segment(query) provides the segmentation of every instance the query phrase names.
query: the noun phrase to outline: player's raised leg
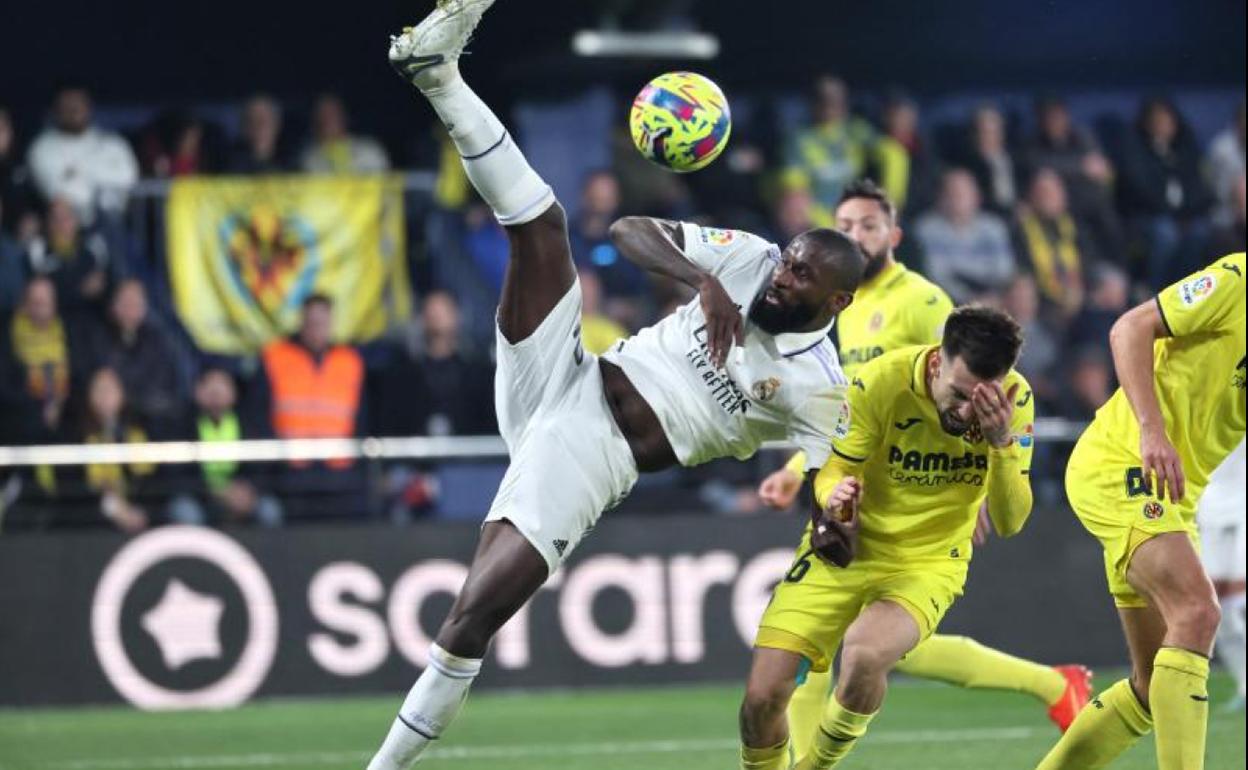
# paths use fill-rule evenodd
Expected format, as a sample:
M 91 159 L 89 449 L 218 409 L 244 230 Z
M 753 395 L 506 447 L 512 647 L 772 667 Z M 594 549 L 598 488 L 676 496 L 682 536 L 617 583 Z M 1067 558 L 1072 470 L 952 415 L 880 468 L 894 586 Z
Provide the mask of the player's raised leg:
M 826 707 L 810 751 L 796 766 L 796 770 L 825 770 L 836 766 L 850 751 L 865 731 L 882 704 L 887 688 L 888 674 L 900 659 L 920 642 L 921 630 L 913 615 L 895 601 L 883 600 L 870 604 L 850 626 L 844 638 L 838 684 Z
M 563 213 L 547 184 L 531 168 L 493 112 L 469 88 L 458 72 L 457 60 L 471 32 L 493 0 L 443 0 L 422 23 L 391 40 L 390 63 L 423 93 L 444 123 L 463 160 L 470 181 L 507 228 L 513 253 L 498 317 L 500 329 L 507 342 L 516 343 L 531 335 L 573 286 L 575 275 L 569 252 Z M 399 770 L 409 767 L 455 718 L 480 667 L 493 634 L 538 590 L 549 574 L 549 562 L 510 521 L 489 521 L 485 526 L 467 580 L 431 648 L 429 664 L 408 694 L 380 750 L 369 764 L 369 770 Z

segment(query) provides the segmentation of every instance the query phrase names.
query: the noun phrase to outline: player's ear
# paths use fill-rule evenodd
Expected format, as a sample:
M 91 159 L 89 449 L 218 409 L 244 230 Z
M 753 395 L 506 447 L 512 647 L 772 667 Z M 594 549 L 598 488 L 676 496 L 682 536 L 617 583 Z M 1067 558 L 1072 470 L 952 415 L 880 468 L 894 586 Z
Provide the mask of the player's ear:
M 835 315 L 841 313 L 852 303 L 854 295 L 850 292 L 836 291 L 830 295 L 827 304 L 828 309 Z
M 900 225 L 894 224 L 892 230 L 890 241 L 890 245 L 892 249 L 896 249 L 902 241 L 904 234 L 903 228 Z

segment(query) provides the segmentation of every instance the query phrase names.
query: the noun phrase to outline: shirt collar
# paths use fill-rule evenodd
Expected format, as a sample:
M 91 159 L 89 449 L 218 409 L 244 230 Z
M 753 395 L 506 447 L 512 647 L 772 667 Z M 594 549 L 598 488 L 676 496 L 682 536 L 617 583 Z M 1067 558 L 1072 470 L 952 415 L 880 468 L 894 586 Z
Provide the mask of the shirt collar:
M 831 321 L 821 329 L 805 332 L 794 332 L 779 334 L 774 337 L 777 350 L 783 357 L 790 357 L 806 351 L 816 346 L 829 334 L 833 321 Z
M 893 263 L 882 270 L 869 281 L 863 285 L 859 287 L 858 293 L 866 291 L 873 291 L 884 286 L 895 277 L 905 270 L 904 266 L 899 261 L 894 261 Z

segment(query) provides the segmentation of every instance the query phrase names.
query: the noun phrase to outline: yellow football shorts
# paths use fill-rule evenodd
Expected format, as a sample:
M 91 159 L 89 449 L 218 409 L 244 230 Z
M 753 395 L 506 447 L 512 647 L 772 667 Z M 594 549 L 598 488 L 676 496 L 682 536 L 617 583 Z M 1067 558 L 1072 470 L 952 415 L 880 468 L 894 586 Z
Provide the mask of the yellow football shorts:
M 1076 445 L 1068 463 L 1065 484 L 1069 502 L 1083 525 L 1102 544 L 1107 583 L 1116 605 L 1121 608 L 1145 607 L 1149 603 L 1129 585 L 1126 576 L 1132 557 L 1139 546 L 1158 535 L 1173 532 L 1186 533 L 1199 553 L 1200 545 L 1196 522 L 1196 501 L 1200 494 L 1189 486 L 1184 500 L 1178 503 L 1160 499 L 1146 489 L 1142 468 L 1126 466 L 1118 459 L 1111 460 L 1098 448 L 1096 437 L 1085 434 Z
M 867 606 L 882 600 L 892 601 L 906 610 L 918 625 L 921 642 L 933 633 L 945 613 L 962 592 L 966 580 L 968 563 L 963 560 L 936 560 L 906 563 L 855 561 L 846 568 L 839 568 L 820 559 L 810 548 L 808 531 L 797 551 L 794 563 L 777 586 L 760 623 L 754 646 L 786 650 L 806 657 L 815 672 L 828 671 L 836 650 L 849 627 Z

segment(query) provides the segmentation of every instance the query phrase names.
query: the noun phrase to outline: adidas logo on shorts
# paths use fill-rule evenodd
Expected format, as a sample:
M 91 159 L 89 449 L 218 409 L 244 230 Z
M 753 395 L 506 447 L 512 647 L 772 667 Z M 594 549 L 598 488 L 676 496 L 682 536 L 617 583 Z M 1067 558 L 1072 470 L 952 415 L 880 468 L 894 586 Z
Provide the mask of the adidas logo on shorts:
M 568 545 L 568 541 L 563 539 L 558 539 L 553 541 L 553 544 L 559 556 L 563 555 Z

